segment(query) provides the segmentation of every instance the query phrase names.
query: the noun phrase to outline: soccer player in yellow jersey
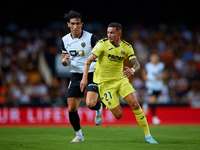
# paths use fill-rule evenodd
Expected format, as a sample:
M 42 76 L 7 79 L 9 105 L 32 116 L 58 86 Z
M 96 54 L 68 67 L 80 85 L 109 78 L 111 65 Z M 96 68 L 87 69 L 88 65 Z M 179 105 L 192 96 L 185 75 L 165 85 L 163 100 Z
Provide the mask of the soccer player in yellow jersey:
M 120 104 L 118 95 L 122 97 L 129 105 L 133 111 L 135 115 L 136 119 L 138 123 L 141 127 L 145 135 L 146 143 L 159 143 L 153 139 L 150 133 L 147 121 L 145 115 L 138 102 L 135 94 L 135 90 L 129 82 L 128 77 L 129 77 L 139 70 L 140 66 L 134 53 L 132 46 L 128 43 L 122 40 L 121 39 L 122 32 L 122 28 L 121 24 L 115 22 L 108 25 L 107 34 L 108 38 L 103 39 L 99 41 L 93 49 L 92 52 L 88 58 L 85 63 L 83 76 L 80 85 L 81 90 L 83 91 L 87 84 L 88 72 L 91 63 L 97 58 L 97 62 L 95 68 L 96 68 L 95 73 L 93 79 L 98 85 L 101 98 L 103 102 L 106 106 L 112 113 L 116 119 L 120 119 L 122 116 L 122 110 Z M 125 67 L 125 70 L 123 71 L 124 67 L 123 64 L 125 58 L 129 58 L 133 65 L 133 68 Z

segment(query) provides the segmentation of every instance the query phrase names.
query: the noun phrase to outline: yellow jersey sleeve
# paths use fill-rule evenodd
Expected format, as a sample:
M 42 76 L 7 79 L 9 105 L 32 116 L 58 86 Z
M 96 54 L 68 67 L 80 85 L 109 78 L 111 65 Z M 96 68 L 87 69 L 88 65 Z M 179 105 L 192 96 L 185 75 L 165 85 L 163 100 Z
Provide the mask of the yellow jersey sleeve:
M 137 58 L 135 55 L 134 51 L 131 45 L 129 46 L 127 46 L 127 53 L 126 58 L 130 58 L 128 59 L 130 60 L 134 58 Z

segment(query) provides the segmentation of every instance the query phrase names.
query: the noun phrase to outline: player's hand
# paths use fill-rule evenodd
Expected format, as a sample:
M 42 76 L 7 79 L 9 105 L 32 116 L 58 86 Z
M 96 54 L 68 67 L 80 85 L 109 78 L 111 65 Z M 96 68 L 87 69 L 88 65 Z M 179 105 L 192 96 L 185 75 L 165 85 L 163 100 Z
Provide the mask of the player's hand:
M 126 66 L 125 65 L 125 70 L 123 71 L 123 75 L 128 78 L 133 74 L 133 70 L 130 68 Z
M 64 58 L 62 59 L 66 61 L 70 58 L 70 55 L 69 54 L 65 54 Z
M 64 58 L 62 60 L 62 64 L 65 66 L 69 65 L 69 61 L 68 61 L 70 57 L 70 55 L 69 54 L 65 54 Z
M 82 93 L 83 92 L 85 87 L 87 86 L 87 82 L 88 82 L 86 78 L 83 78 L 80 83 L 80 88 Z

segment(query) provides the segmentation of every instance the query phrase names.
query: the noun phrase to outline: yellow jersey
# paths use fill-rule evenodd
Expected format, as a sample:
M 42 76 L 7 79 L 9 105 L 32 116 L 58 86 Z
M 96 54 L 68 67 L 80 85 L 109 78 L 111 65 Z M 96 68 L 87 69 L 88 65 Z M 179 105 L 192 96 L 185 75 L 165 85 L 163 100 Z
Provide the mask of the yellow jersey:
M 136 58 L 134 51 L 131 45 L 125 41 L 121 40 L 119 46 L 115 46 L 109 42 L 108 38 L 106 38 L 101 40 L 100 40 L 93 49 L 92 52 L 92 54 L 96 55 L 98 58 L 95 66 L 95 70 L 93 80 L 96 83 L 101 83 L 107 81 L 115 80 L 121 78 L 123 75 L 123 65 L 124 59 L 129 58 L 129 60 Z

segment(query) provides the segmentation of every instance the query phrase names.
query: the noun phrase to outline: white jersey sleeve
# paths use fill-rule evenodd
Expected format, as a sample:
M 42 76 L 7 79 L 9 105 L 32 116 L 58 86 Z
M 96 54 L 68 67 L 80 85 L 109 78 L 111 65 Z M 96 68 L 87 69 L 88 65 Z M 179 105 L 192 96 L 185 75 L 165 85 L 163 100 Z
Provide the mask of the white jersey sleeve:
M 65 47 L 64 44 L 63 40 L 62 39 L 60 48 L 63 54 L 68 54 L 68 52 Z

